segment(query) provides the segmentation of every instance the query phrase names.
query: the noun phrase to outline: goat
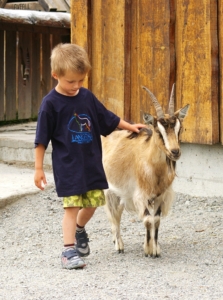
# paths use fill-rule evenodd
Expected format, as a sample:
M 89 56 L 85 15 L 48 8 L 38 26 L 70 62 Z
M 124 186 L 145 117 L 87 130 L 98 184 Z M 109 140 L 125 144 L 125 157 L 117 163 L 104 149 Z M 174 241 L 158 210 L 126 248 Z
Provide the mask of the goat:
M 181 153 L 180 148 L 180 135 L 182 131 L 183 118 L 187 115 L 189 104 L 174 113 L 174 86 L 173 84 L 169 104 L 168 114 L 164 114 L 161 106 L 156 98 L 148 88 L 142 87 L 148 92 L 156 110 L 156 117 L 144 112 L 143 116 L 144 122 L 149 126 L 142 128 L 139 133 L 131 133 L 125 130 L 117 130 L 106 137 L 102 137 L 103 157 L 103 165 L 109 185 L 109 189 L 105 190 L 106 202 L 105 208 L 112 227 L 113 240 L 116 250 L 120 253 L 124 253 L 124 246 L 120 232 L 120 225 L 122 213 L 124 209 L 130 212 L 135 212 L 143 222 L 146 229 L 146 233 L 144 243 L 144 250 L 145 256 L 160 257 L 160 247 L 158 243 L 158 233 L 160 222 L 160 216 L 166 216 L 171 206 L 174 199 L 174 193 L 172 189 L 172 183 L 175 177 L 175 172 L 176 162 L 180 157 Z

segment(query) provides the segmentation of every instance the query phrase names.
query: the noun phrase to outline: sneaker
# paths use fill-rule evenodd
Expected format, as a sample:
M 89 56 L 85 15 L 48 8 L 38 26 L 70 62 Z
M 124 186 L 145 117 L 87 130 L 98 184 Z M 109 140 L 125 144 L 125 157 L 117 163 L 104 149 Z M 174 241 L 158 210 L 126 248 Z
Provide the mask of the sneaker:
M 89 255 L 90 253 L 90 248 L 88 244 L 89 240 L 89 239 L 85 230 L 86 229 L 84 229 L 80 231 L 76 231 L 76 236 L 75 234 L 76 242 L 76 248 L 77 254 L 81 257 L 85 257 Z
M 82 268 L 86 265 L 84 262 L 78 255 L 75 248 L 71 247 L 66 249 L 62 252 L 61 259 L 62 268 L 67 269 L 73 269 Z

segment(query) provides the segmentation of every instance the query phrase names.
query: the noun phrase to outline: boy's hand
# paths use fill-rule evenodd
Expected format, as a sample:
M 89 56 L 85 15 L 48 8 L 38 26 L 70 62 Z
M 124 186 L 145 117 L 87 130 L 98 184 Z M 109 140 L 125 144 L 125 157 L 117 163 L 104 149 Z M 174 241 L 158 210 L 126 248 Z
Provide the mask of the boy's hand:
M 44 190 L 44 187 L 47 183 L 45 175 L 43 170 L 41 169 L 39 169 L 35 171 L 34 180 L 35 185 L 39 188 L 39 189 Z
M 128 130 L 132 130 L 131 131 L 139 133 L 139 129 L 143 128 L 148 127 L 147 125 L 143 124 L 139 124 L 141 123 L 137 124 L 130 124 L 131 128 Z
M 119 122 L 118 128 L 123 129 L 129 130 L 134 132 L 139 133 L 139 129 L 142 128 L 144 128 L 149 127 L 147 125 L 139 123 L 137 124 L 131 124 L 121 119 L 120 120 L 120 124 Z

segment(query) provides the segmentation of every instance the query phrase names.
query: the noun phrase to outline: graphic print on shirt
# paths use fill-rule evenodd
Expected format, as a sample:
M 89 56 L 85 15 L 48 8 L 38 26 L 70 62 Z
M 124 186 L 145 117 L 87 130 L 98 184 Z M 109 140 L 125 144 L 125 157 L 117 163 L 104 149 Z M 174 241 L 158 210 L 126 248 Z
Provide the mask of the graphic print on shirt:
M 72 132 L 72 137 L 71 142 L 77 143 L 79 144 L 90 143 L 93 139 L 91 131 L 91 120 L 89 116 L 85 114 L 80 114 L 74 113 L 72 118 L 71 119 L 68 124 L 68 130 Z

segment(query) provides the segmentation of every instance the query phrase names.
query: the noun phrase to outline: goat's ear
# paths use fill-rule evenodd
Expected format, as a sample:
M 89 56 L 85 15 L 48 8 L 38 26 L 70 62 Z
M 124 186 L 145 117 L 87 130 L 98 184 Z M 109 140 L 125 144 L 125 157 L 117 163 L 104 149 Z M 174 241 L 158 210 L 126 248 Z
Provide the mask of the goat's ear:
M 149 124 L 153 124 L 154 120 L 154 117 L 151 115 L 147 113 L 143 113 L 143 117 L 144 123 L 148 125 Z
M 174 113 L 176 117 L 177 115 L 179 119 L 184 119 L 186 116 L 188 112 L 190 106 L 188 103 L 187 105 L 180 109 Z

